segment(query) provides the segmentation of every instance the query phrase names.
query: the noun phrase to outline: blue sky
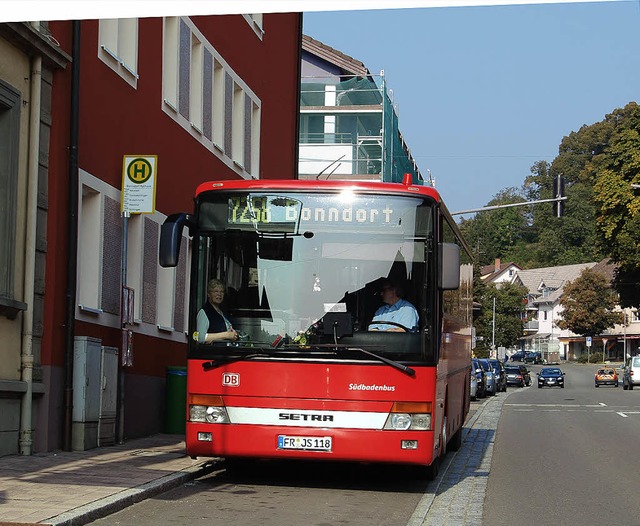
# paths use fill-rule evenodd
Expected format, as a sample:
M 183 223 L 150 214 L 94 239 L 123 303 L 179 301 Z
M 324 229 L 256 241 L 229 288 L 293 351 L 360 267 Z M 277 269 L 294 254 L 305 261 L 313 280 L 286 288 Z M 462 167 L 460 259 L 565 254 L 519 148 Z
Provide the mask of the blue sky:
M 306 12 L 303 19 L 304 33 L 361 61 L 375 74 L 384 69 L 388 89 L 392 89 L 398 108 L 400 129 L 423 175 L 430 171 L 451 212 L 480 208 L 504 188 L 521 186 L 531 167 L 538 160 L 553 161 L 563 137 L 585 125 L 600 121 L 607 114 L 631 101 L 640 101 L 640 2 L 636 0 L 595 3 L 392 9 L 361 11 Z

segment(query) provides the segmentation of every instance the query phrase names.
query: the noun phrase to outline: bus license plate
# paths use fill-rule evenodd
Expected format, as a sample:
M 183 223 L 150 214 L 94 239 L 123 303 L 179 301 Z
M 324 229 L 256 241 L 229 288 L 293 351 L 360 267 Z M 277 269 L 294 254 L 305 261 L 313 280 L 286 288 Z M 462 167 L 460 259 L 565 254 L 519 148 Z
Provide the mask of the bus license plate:
M 321 451 L 332 451 L 332 437 L 318 437 L 296 436 L 278 435 L 278 449 L 302 450 Z

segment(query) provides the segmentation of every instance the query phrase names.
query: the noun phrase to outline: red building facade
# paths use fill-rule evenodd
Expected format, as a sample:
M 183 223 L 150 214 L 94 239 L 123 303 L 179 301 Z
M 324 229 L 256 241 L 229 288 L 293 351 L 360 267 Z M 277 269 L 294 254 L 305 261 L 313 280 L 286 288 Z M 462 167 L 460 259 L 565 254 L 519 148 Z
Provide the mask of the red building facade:
M 301 14 L 272 14 L 50 22 L 51 35 L 71 58 L 73 63 L 53 74 L 48 166 L 45 286 L 40 364 L 44 395 L 34 400 L 34 452 L 65 448 L 81 449 L 109 443 L 115 435 L 122 439 L 149 435 L 164 430 L 166 367 L 185 365 L 186 313 L 188 298 L 188 241 L 181 245 L 185 255 L 176 269 L 161 269 L 156 261 L 160 226 L 169 213 L 192 210 L 195 187 L 203 181 L 234 178 L 295 178 L 297 163 L 301 28 Z M 120 207 L 125 155 L 157 156 L 155 213 L 130 215 L 125 224 Z M 98 382 L 100 395 L 118 385 L 117 420 L 109 413 L 104 429 L 88 426 L 78 406 L 84 395 L 78 392 L 84 373 L 88 384 Z M 134 294 L 132 363 L 123 367 L 120 302 L 123 272 Z M 117 382 L 112 369 L 101 367 L 98 378 L 77 369 L 85 364 L 77 358 L 97 350 L 118 352 Z

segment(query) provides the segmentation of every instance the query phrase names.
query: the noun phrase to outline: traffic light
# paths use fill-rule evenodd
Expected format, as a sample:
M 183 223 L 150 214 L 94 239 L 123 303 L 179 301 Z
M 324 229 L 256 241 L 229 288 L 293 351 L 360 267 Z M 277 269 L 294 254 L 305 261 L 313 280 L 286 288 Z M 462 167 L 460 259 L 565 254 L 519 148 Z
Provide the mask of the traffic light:
M 558 175 L 553 181 L 553 198 L 559 198 L 564 197 L 564 176 Z M 564 212 L 564 201 L 554 201 L 553 204 L 553 215 L 556 217 L 562 217 Z

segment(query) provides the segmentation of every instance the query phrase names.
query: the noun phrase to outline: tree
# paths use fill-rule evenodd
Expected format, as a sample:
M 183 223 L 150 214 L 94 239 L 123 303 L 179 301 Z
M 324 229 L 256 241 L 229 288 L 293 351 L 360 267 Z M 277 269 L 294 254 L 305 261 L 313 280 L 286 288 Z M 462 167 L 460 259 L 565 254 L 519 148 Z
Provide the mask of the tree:
M 617 292 L 612 288 L 604 275 L 591 269 L 585 269 L 579 277 L 565 285 L 563 293 L 560 300 L 563 310 L 560 315 L 561 319 L 556 322 L 557 326 L 564 330 L 569 330 L 582 336 L 597 336 L 617 324 L 623 322 L 623 313 L 614 310 L 619 301 Z
M 624 306 L 640 306 L 640 297 L 637 279 L 640 269 L 640 193 L 630 185 L 640 183 L 640 105 L 630 102 L 625 108 L 616 110 L 606 118 L 611 131 L 607 144 L 593 160 L 590 166 L 590 171 L 594 181 L 594 199 L 597 209 L 597 226 L 602 246 L 619 268 L 616 285 L 622 296 Z M 634 285 L 630 290 L 629 284 Z
M 514 284 L 506 283 L 498 287 L 494 284 L 484 285 L 481 296 L 475 296 L 480 299 L 481 313 L 476 322 L 476 334 L 482 337 L 482 344 L 478 347 L 490 348 L 492 343 L 494 334 L 493 327 L 493 306 L 495 297 L 495 347 L 514 347 L 523 334 L 523 320 L 526 308 L 524 301 L 527 293 L 526 288 Z
M 512 247 L 520 243 L 526 234 L 528 226 L 528 220 L 525 208 L 515 207 L 506 208 L 479 212 L 473 219 L 461 221 L 460 228 L 469 245 L 476 251 L 476 258 L 479 264 L 484 265 L 490 264 L 497 258 L 505 258 Z M 494 196 L 487 206 L 492 206 L 524 202 L 525 198 L 517 188 L 510 187 L 503 190 Z

